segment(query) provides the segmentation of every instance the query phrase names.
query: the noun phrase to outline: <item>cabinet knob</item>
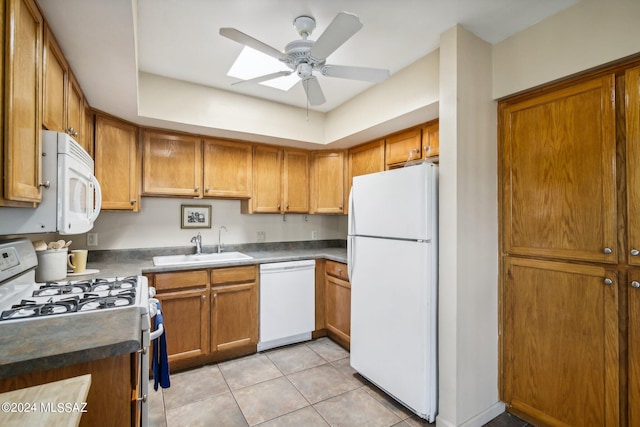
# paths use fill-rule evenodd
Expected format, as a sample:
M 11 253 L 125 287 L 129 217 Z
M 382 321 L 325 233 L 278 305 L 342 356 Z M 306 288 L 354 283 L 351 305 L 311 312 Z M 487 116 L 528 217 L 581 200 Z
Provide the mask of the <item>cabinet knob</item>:
M 631 284 L 632 287 L 638 289 L 636 288 L 640 288 L 640 282 L 636 281 L 632 281 Z
M 634 249 L 631 249 L 630 253 L 632 256 L 636 256 L 640 255 L 640 251 L 638 249 L 632 248 Z
M 604 254 L 610 254 L 612 253 L 612 249 L 607 247 L 605 247 L 603 251 Z
M 338 207 L 339 209 L 343 209 L 343 205 L 339 205 Z
M 137 202 L 137 200 L 133 199 L 131 201 L 130 199 L 130 204 L 133 205 L 135 205 Z
M 201 189 L 199 188 L 201 187 L 197 186 L 194 188 L 194 192 L 197 192 Z
M 217 298 L 218 294 L 217 296 L 217 293 L 214 293 L 213 296 L 213 298 Z
M 47 189 L 51 188 L 50 187 L 50 181 L 48 180 L 43 182 L 38 185 L 39 187 L 43 187 Z
M 210 188 L 211 187 L 207 186 L 205 188 L 205 192 L 209 192 Z
M 277 204 L 277 209 L 280 209 L 281 208 L 281 204 Z
M 205 300 L 206 298 L 205 294 L 204 296 L 203 294 L 201 297 L 202 300 Z
M 288 203 L 285 207 L 286 210 L 289 210 L 289 205 Z
M 605 278 L 604 280 L 604 284 L 608 285 L 612 285 L 613 284 L 613 280 L 609 278 Z

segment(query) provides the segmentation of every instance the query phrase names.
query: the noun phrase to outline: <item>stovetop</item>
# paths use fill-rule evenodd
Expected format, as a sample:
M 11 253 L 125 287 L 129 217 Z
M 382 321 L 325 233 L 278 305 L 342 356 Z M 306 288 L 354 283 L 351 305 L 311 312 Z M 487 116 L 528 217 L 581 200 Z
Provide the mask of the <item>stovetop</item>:
M 142 303 L 141 298 L 136 298 L 141 293 L 138 276 L 131 276 L 122 278 L 105 278 L 86 280 L 52 282 L 17 285 L 15 290 L 10 297 L 0 302 L 0 321 L 55 315 L 67 314 L 124 307 Z

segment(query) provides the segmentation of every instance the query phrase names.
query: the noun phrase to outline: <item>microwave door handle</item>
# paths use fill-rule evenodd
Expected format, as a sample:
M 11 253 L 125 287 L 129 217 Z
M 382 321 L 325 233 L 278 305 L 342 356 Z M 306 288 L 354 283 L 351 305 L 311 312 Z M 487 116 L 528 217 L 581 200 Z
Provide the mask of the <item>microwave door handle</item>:
M 94 186 L 95 196 L 95 207 L 93 211 L 92 215 L 90 219 L 91 223 L 95 222 L 101 210 L 102 202 L 102 194 L 100 185 L 95 176 L 91 174 L 90 179 Z

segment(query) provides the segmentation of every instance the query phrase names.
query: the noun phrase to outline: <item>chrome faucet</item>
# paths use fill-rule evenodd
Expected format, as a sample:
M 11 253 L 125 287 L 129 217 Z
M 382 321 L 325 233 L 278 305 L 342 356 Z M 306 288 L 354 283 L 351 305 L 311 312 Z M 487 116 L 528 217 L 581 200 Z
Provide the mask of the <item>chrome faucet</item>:
M 195 243 L 196 245 L 196 254 L 201 254 L 202 252 L 202 248 L 201 244 L 202 242 L 202 238 L 200 233 L 198 233 L 198 235 L 191 238 L 191 243 Z
M 222 251 L 222 247 L 223 245 L 221 241 L 221 232 L 224 228 L 225 231 L 228 231 L 226 227 L 224 226 L 220 226 L 219 231 L 218 249 L 218 253 L 221 253 Z

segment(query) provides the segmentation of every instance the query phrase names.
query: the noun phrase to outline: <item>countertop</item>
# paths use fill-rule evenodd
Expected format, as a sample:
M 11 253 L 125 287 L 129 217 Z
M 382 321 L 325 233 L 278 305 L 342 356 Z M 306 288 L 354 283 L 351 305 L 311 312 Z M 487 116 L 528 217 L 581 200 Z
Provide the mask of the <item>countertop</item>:
M 34 319 L 3 324 L 0 328 L 0 379 L 36 371 L 55 368 L 135 352 L 141 348 L 141 318 L 136 309 L 123 309 L 98 311 L 83 316 L 83 322 L 74 322 L 74 315 Z M 279 248 L 271 245 L 269 250 L 245 250 L 234 248 L 228 250 L 238 250 L 252 257 L 252 259 L 185 266 L 172 266 L 154 267 L 151 256 L 144 255 L 137 251 L 113 251 L 107 255 L 103 254 L 87 264 L 87 268 L 101 270 L 97 274 L 69 277 L 74 280 L 102 277 L 117 277 L 182 270 L 189 270 L 290 261 L 308 259 L 326 259 L 346 263 L 347 252 L 345 247 L 318 247 L 314 248 L 294 247 Z

